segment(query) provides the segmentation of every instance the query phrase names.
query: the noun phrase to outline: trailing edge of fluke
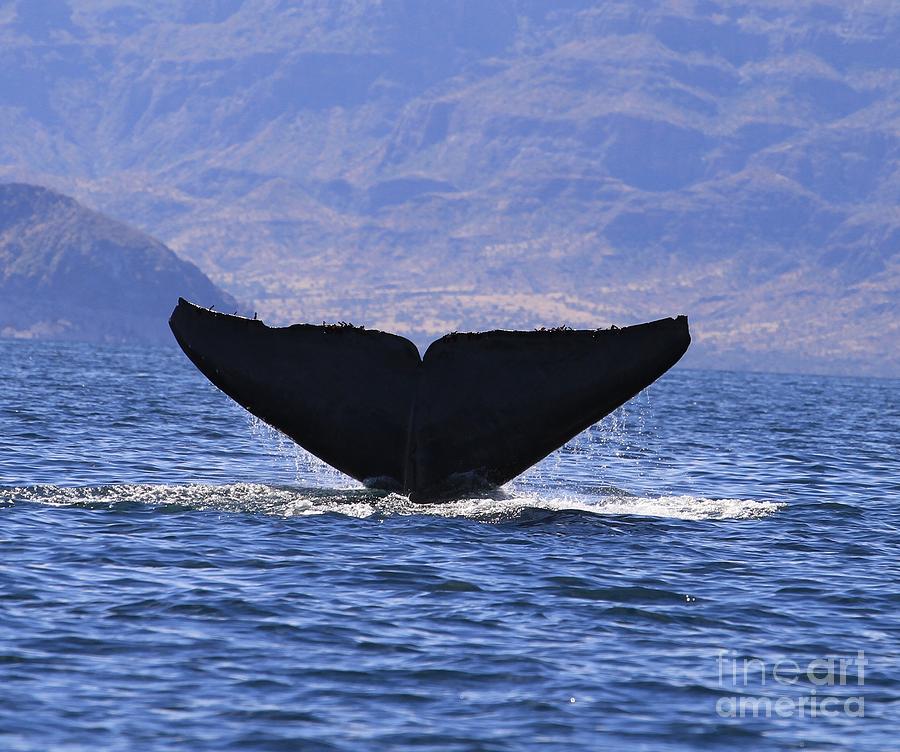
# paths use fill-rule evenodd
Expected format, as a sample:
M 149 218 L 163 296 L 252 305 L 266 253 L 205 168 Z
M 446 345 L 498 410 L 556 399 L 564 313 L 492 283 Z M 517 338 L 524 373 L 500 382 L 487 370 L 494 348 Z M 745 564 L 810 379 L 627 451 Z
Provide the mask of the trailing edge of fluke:
M 279 430 L 325 462 L 371 487 L 402 492 L 415 501 L 439 501 L 507 482 L 641 391 L 674 365 L 691 343 L 686 316 L 680 316 L 618 329 L 513 331 L 449 334 L 431 344 L 422 358 L 412 342 L 397 335 L 349 326 L 300 324 L 274 329 L 257 320 L 214 312 L 180 299 L 168 322 L 181 348 L 206 377 L 248 411 Z

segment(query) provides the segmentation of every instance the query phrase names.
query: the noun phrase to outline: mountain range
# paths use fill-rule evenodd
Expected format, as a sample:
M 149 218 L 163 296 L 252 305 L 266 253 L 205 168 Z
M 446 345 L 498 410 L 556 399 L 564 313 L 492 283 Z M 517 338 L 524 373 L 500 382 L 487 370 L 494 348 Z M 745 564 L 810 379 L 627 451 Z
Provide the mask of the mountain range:
M 758 0 L 752 3 L 703 0 L 415 0 L 282 2 L 278 0 L 167 0 L 151 4 L 125 0 L 0 2 L 0 178 L 45 184 L 157 237 L 271 322 L 345 320 L 407 334 L 420 344 L 450 330 L 624 324 L 685 312 L 690 315 L 695 341 L 685 362 L 694 366 L 897 376 L 900 370 L 900 5 L 890 0 Z

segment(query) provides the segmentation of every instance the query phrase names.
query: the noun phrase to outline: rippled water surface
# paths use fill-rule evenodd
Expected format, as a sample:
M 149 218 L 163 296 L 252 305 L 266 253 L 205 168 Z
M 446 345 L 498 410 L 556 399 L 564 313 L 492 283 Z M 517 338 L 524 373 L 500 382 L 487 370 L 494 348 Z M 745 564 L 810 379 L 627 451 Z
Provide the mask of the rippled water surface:
M 362 489 L 255 422 L 214 388 L 176 351 L 0 342 L 0 749 L 344 750 L 896 749 L 900 713 L 900 381 L 675 371 L 491 499 L 470 499 L 432 507 Z

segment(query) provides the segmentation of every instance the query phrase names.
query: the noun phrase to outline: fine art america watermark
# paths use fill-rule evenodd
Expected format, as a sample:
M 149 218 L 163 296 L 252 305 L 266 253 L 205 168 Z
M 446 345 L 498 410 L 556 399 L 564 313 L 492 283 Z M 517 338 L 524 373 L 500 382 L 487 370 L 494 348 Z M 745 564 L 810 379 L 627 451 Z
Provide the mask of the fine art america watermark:
M 716 713 L 722 718 L 795 718 L 864 717 L 865 713 L 863 691 L 867 661 L 864 651 L 860 650 L 853 656 L 830 655 L 800 662 L 789 659 L 767 661 L 757 657 L 732 657 L 723 649 L 718 655 L 717 662 L 719 686 L 732 694 L 719 697 L 716 703 Z

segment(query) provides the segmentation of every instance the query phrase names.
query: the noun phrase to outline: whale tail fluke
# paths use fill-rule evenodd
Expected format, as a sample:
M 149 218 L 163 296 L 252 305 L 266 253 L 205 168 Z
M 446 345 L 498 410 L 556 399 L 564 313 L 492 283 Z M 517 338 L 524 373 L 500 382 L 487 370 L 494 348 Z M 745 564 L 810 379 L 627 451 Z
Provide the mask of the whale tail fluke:
M 272 329 L 260 321 L 210 311 L 179 299 L 169 324 L 181 348 L 208 379 L 253 414 L 278 429 L 325 462 L 368 485 L 409 494 L 413 500 L 437 500 L 475 488 L 502 485 L 645 388 L 679 360 L 691 341 L 685 316 L 611 330 L 498 331 L 448 335 L 431 344 L 422 359 L 413 343 L 396 335 L 344 325 L 298 325 Z

